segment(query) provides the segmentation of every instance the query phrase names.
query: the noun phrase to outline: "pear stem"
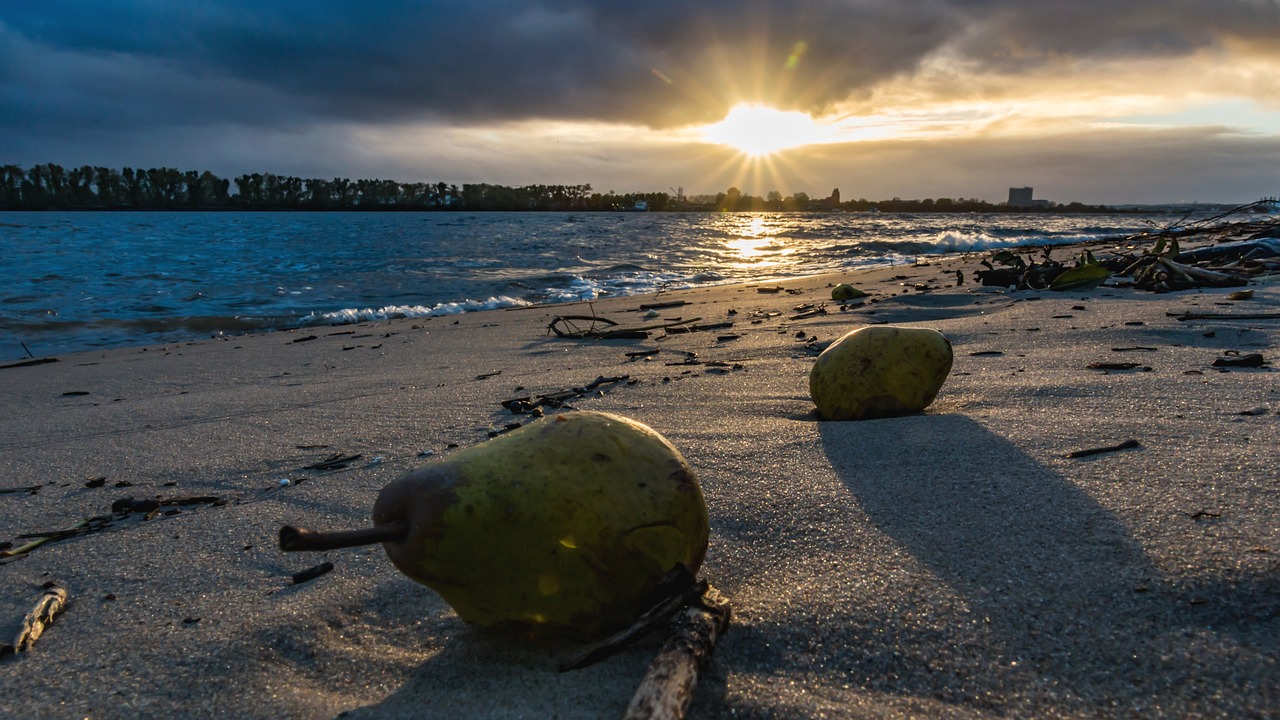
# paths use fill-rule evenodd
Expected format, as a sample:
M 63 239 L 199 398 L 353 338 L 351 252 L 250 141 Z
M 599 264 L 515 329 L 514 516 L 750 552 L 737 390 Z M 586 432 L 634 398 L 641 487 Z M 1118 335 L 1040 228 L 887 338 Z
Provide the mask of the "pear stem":
M 409 528 L 407 523 L 402 520 L 357 530 L 326 532 L 318 532 L 292 526 L 282 526 L 279 533 L 279 543 L 280 549 L 287 552 L 304 551 L 321 551 L 402 540 L 407 536 Z

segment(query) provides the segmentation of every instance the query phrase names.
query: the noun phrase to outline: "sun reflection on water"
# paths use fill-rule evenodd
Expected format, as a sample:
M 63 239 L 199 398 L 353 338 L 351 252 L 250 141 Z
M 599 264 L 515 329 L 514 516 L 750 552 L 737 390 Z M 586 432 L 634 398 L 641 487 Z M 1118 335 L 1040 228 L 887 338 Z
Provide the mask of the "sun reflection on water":
M 763 215 L 735 217 L 722 228 L 730 238 L 722 241 L 729 252 L 727 260 L 736 264 L 749 264 L 755 267 L 767 267 L 781 265 L 783 257 L 794 253 L 795 249 L 787 244 L 787 238 L 776 234 L 779 228 Z

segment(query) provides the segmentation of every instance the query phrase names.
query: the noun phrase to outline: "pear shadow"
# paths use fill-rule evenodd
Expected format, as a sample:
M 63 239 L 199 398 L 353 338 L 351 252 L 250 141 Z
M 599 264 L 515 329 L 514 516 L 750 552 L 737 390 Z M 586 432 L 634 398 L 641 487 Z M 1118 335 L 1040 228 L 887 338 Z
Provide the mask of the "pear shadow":
M 458 621 L 439 652 L 413 670 L 402 686 L 377 703 L 348 711 L 337 716 L 348 720 L 356 719 L 500 717 L 557 718 L 567 720 L 578 718 L 621 717 L 663 640 L 657 633 L 589 667 L 562 673 L 557 666 L 584 647 L 565 640 L 524 636 L 509 629 L 485 629 L 467 626 Z M 710 691 L 700 685 L 698 693 L 715 691 L 713 683 Z
M 1037 463 L 1008 441 L 961 415 L 928 415 L 862 422 L 824 422 L 819 425 L 822 445 L 834 471 L 875 525 L 961 598 L 986 640 L 978 639 L 986 671 L 944 684 L 924 668 L 887 667 L 882 679 L 871 672 L 864 683 L 870 689 L 947 698 L 1053 693 L 1057 701 L 1093 712 L 1115 713 L 1117 707 L 1140 707 L 1152 697 L 1180 695 L 1186 669 L 1168 661 L 1169 655 L 1188 651 L 1189 638 L 1212 625 L 1212 632 L 1233 645 L 1274 658 L 1276 653 L 1264 639 L 1276 616 L 1273 580 L 1257 577 L 1227 579 L 1207 590 L 1221 601 L 1206 610 L 1186 603 L 1187 589 L 1163 576 L 1121 519 L 1059 474 Z M 1199 669 L 1206 680 L 1229 684 L 1239 670 L 1234 659 Z M 937 648 L 936 639 L 913 637 L 910 629 L 894 630 L 897 644 Z M 849 646 L 875 641 L 856 626 L 847 630 Z M 1254 605 L 1260 598 L 1270 598 L 1269 606 Z

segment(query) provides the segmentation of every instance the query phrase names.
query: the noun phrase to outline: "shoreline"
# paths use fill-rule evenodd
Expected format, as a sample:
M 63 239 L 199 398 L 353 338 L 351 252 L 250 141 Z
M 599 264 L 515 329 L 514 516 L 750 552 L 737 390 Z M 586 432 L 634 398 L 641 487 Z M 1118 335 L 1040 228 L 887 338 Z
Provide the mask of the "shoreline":
M 10 485 L 41 485 L 37 493 L 0 494 L 0 541 L 102 515 L 120 498 L 217 497 L 144 520 L 138 513 L 0 564 L 2 617 L 21 617 L 49 579 L 68 588 L 69 605 L 30 652 L 0 660 L 0 709 L 52 717 L 327 717 L 619 717 L 661 640 L 651 637 L 596 666 L 562 675 L 554 667 L 577 646 L 533 643 L 465 626 L 432 592 L 400 576 L 377 547 L 287 557 L 273 546 L 281 524 L 330 529 L 363 525 L 378 489 L 405 470 L 520 421 L 501 402 L 609 381 L 568 403 L 644 421 L 672 441 L 699 473 L 711 515 L 711 547 L 702 574 L 734 602 L 734 618 L 697 690 L 690 717 L 1108 717 L 1265 716 L 1278 708 L 1280 653 L 1273 640 L 1280 612 L 1280 492 L 1274 467 L 1280 436 L 1280 398 L 1270 368 L 1214 368 L 1227 352 L 1277 354 L 1278 321 L 1221 316 L 1280 311 L 1280 286 L 1255 284 L 1253 299 L 1230 302 L 1225 289 L 1156 294 L 1106 287 L 1077 292 L 1005 291 L 954 285 L 956 269 L 971 279 L 981 256 L 940 257 L 929 263 L 767 282 L 670 291 L 660 301 L 686 301 L 647 319 L 637 296 L 86 352 L 53 363 L 0 371 L 5 414 L 0 470 Z M 935 327 L 951 338 L 957 361 L 932 407 L 917 416 L 852 423 L 817 422 L 807 392 L 807 371 L 822 344 L 873 321 Z M 572 340 L 548 332 L 552 318 L 587 306 L 625 327 L 686 320 L 732 327 L 630 340 Z M 850 282 L 873 296 L 858 308 L 840 309 L 828 295 L 835 282 Z M 325 559 L 335 571 L 299 586 L 289 576 Z M 1079 459 L 1066 454 L 1130 440 L 1139 447 Z M 361 456 L 335 471 L 305 469 L 333 454 Z M 1214 318 L 1181 321 L 1190 309 Z

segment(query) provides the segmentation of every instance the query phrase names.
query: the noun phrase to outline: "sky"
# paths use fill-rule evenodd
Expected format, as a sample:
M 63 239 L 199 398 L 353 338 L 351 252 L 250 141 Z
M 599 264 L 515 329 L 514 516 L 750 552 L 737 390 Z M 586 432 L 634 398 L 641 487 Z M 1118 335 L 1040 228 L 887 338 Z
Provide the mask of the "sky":
M 1032 186 L 1038 200 L 1091 203 L 1249 202 L 1280 193 L 1280 0 L 792 0 L 785 2 L 554 0 L 201 0 L 14 0 L 0 4 L 0 164 L 206 169 L 226 178 L 258 171 L 309 178 L 373 178 L 432 183 L 590 184 L 595 191 L 715 193 L 734 187 L 751 194 L 804 192 L 817 199 L 839 187 L 842 199 L 1007 198 L 1009 187 Z

